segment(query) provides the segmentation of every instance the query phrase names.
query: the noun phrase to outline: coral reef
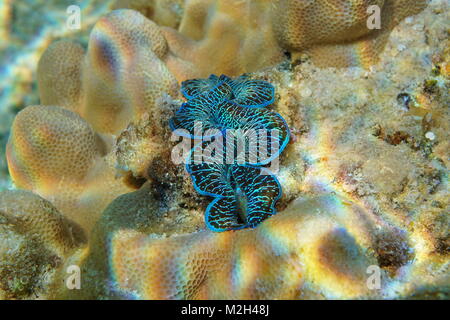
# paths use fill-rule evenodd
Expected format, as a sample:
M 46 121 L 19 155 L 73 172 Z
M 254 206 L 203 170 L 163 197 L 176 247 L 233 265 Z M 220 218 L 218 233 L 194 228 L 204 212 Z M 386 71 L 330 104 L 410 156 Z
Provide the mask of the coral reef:
M 298 58 L 302 52 L 310 55 L 317 64 L 323 66 L 348 66 L 361 65 L 368 67 L 376 62 L 378 54 L 383 50 L 390 32 L 402 20 L 421 11 L 426 5 L 426 1 L 398 0 L 303 1 L 293 0 L 279 0 L 275 1 L 263 0 L 244 1 L 238 0 L 188 0 L 183 3 L 179 1 L 166 1 L 164 6 L 162 1 L 119 1 L 115 6 L 137 9 L 151 19 L 156 19 L 168 43 L 169 53 L 166 59 L 167 66 L 179 81 L 194 78 L 205 77 L 211 73 L 235 76 L 247 72 L 253 72 L 278 63 L 284 59 L 283 52 L 287 51 Z M 381 25 L 375 29 L 368 28 L 367 21 L 373 12 L 367 9 L 374 5 L 380 8 Z
M 43 105 L 50 105 L 59 106 L 72 111 L 77 112 L 82 102 L 81 91 L 81 68 L 85 54 L 84 49 L 81 45 L 75 42 L 61 40 L 53 43 L 45 50 L 39 61 L 37 71 L 37 78 L 40 102 Z
M 372 290 L 367 284 L 367 271 L 369 266 L 376 265 L 385 258 L 386 252 L 372 250 L 380 235 L 374 222 L 375 218 L 356 205 L 338 197 L 325 196 L 312 199 L 295 201 L 289 208 L 264 222 L 255 230 L 213 234 L 206 232 L 163 239 L 156 239 L 132 230 L 120 230 L 111 237 L 111 277 L 116 280 L 117 290 L 139 298 L 152 299 L 185 298 L 190 299 L 255 299 L 336 298 L 389 297 L 391 283 L 389 277 L 383 276 L 381 290 Z M 396 255 L 407 255 L 402 238 L 386 225 L 383 231 L 391 235 L 390 240 L 383 239 L 384 244 L 391 246 Z M 398 285 L 396 294 L 408 295 L 408 289 Z M 154 259 L 164 253 L 171 253 L 163 259 Z
M 327 298 L 450 299 L 449 256 L 449 198 L 448 178 L 450 65 L 448 0 L 433 0 L 421 11 L 424 1 L 276 1 L 269 11 L 269 1 L 242 2 L 198 0 L 194 1 L 168 1 L 130 2 L 153 18 L 157 9 L 161 27 L 132 10 L 117 10 L 102 18 L 93 30 L 86 55 L 77 44 L 55 43 L 44 55 L 39 70 L 54 69 L 68 84 L 59 88 L 60 93 L 48 87 L 59 85 L 52 74 L 39 75 L 39 90 L 46 105 L 31 106 L 17 115 L 8 146 L 8 166 L 18 187 L 32 190 L 36 195 L 21 190 L 0 195 L 0 298 L 40 297 L 78 299 L 145 298 L 253 298 L 320 299 Z M 217 233 L 206 230 L 203 214 L 209 203 L 191 185 L 188 172 L 171 161 L 171 147 L 180 142 L 169 135 L 168 122 L 179 106 L 177 81 L 213 73 L 233 75 L 252 70 L 251 79 L 266 80 L 277 89 L 272 107 L 290 126 L 290 142 L 279 157 L 280 169 L 274 176 L 284 191 L 275 208 L 278 213 L 266 219 L 255 228 Z M 361 30 L 367 4 L 380 4 L 386 24 L 381 31 Z M 81 290 L 70 290 L 64 285 L 70 265 L 80 266 L 82 274 Z M 318 19 L 339 3 L 346 13 L 332 18 L 337 30 Z M 297 13 L 312 26 L 302 39 L 292 21 Z M 334 65 L 352 64 L 351 69 L 319 68 L 320 62 L 332 53 Z M 370 282 L 370 270 L 380 270 L 380 286 Z M 67 62 L 52 57 L 52 52 L 67 52 Z M 316 34 L 313 27 L 322 24 L 326 34 Z M 291 61 L 284 59 L 282 48 L 293 53 Z M 186 98 L 197 98 L 190 90 L 182 90 Z M 81 235 L 92 228 L 87 245 Z M 230 42 L 224 43 L 219 34 L 230 34 Z M 329 43 L 329 36 L 335 31 L 337 42 Z M 280 19 L 279 13 L 284 10 L 289 19 Z M 273 23 L 263 27 L 258 23 L 269 20 Z M 136 72 L 136 82 L 129 72 Z
M 138 10 L 153 21 L 144 18 L 129 10 L 119 10 L 98 21 L 90 37 L 87 57 L 83 60 L 83 49 L 78 45 L 70 42 L 54 43 L 45 53 L 40 61 L 38 76 L 40 104 L 60 106 L 79 113 L 99 132 L 117 134 L 129 124 L 130 119 L 137 121 L 155 104 L 163 91 L 173 95 L 177 92 L 173 76 L 179 81 L 208 75 L 214 73 L 234 76 L 272 66 L 284 60 L 284 51 L 309 53 L 316 62 L 322 65 L 363 65 L 367 67 L 375 62 L 377 53 L 381 51 L 392 28 L 405 17 L 419 12 L 425 6 L 425 1 L 348 1 L 343 4 L 325 1 L 303 2 L 289 0 L 271 1 L 264 0 L 250 1 L 231 0 L 147 1 L 117 1 L 111 8 L 125 8 Z M 39 104 L 36 95 L 31 95 L 34 76 L 32 66 L 51 39 L 63 37 L 67 34 L 84 42 L 86 30 L 90 28 L 98 15 L 108 9 L 110 3 L 94 3 L 82 7 L 83 30 L 73 31 L 69 29 L 57 32 L 51 28 L 43 31 L 38 42 L 31 42 L 34 46 L 29 56 L 8 64 L 8 70 L 4 72 L 11 81 L 11 90 L 4 90 L 7 107 L 2 109 L 11 120 L 11 114 L 26 105 Z M 29 23 L 16 22 L 10 17 L 12 11 L 23 12 L 24 8 L 5 3 L 2 11 L 5 30 L 12 30 L 1 39 L 0 48 L 10 44 L 10 38 L 18 38 L 18 47 L 42 28 L 36 15 L 39 10 L 31 11 L 39 27 L 34 30 L 21 28 Z M 371 32 L 363 23 L 368 18 L 367 7 L 374 4 L 381 6 L 383 23 L 381 30 Z M 60 14 L 50 20 L 57 22 L 65 20 L 61 15 L 65 10 L 57 10 Z M 58 3 L 56 8 L 67 8 L 68 3 Z M 344 15 L 335 14 L 334 9 L 343 9 Z M 26 88 L 25 92 L 15 92 L 18 88 Z M 21 18 L 29 14 L 17 14 Z M 28 67 L 22 67 L 25 60 Z
M 152 118 L 159 119 L 163 111 L 157 107 L 157 100 L 168 94 L 176 98 L 178 91 L 178 85 L 175 79 L 160 59 L 166 54 L 167 44 L 157 25 L 135 11 L 129 10 L 116 10 L 99 20 L 91 33 L 87 55 L 83 82 L 84 104 L 80 107 L 82 116 L 98 130 L 107 133 L 117 133 L 126 128 L 130 121 L 140 119 L 147 112 Z M 162 134 L 155 132 L 156 137 Z
M 133 121 L 164 119 L 166 109 L 160 107 L 162 101 L 169 94 L 176 96 L 177 83 L 156 55 L 164 55 L 165 41 L 154 24 L 135 11 L 127 10 L 117 10 L 101 19 L 95 26 L 91 34 L 86 56 L 81 46 L 67 41 L 56 42 L 49 47 L 43 55 L 38 67 L 38 76 L 41 105 L 28 107 L 18 114 L 14 122 L 7 148 L 7 156 L 11 177 L 17 187 L 30 190 L 53 202 L 59 210 L 89 231 L 105 207 L 116 197 L 135 189 L 118 177 L 114 140 L 114 135 L 122 132 Z M 146 162 L 150 162 L 163 150 L 162 145 L 165 130 L 155 124 L 146 135 L 150 141 L 147 145 Z M 138 170 L 130 176 L 137 176 L 143 172 Z
M 111 262 L 110 273 L 107 278 L 111 280 L 117 293 L 147 299 L 185 298 L 190 299 L 267 299 L 280 298 L 289 299 L 321 296 L 325 298 L 360 297 L 370 295 L 365 282 L 367 265 L 377 264 L 377 254 L 366 249 L 375 241 L 373 219 L 362 208 L 336 197 L 327 196 L 320 198 L 297 201 L 288 209 L 266 220 L 255 229 L 248 229 L 235 232 L 213 233 L 206 231 L 193 234 L 162 238 L 152 237 L 125 227 L 106 234 L 110 235 L 107 251 Z M 105 248 L 95 248 L 103 253 Z
M 391 0 L 373 0 L 365 1 L 361 0 L 341 1 L 332 0 L 306 1 L 281 0 L 276 2 L 273 11 L 273 24 L 278 43 L 284 48 L 295 54 L 304 52 L 309 55 L 317 65 L 334 67 L 362 65 L 368 67 L 376 63 L 378 54 L 383 50 L 390 32 L 400 21 L 409 16 L 416 14 L 425 8 L 427 1 Z M 369 16 L 376 11 L 367 10 L 372 6 L 377 6 L 380 10 L 380 27 L 372 29 L 368 27 Z
M 107 239 L 92 243 L 92 254 L 83 265 L 89 275 L 102 274 L 104 283 L 96 283 L 77 297 L 197 298 L 274 297 L 297 298 L 448 298 L 449 290 L 448 265 L 448 148 L 448 84 L 446 43 L 448 14 L 443 1 L 434 1 L 422 14 L 403 22 L 394 30 L 378 65 L 367 71 L 361 68 L 339 69 L 320 69 L 307 62 L 291 66 L 285 65 L 254 75 L 274 83 L 277 89 L 276 110 L 285 118 L 291 129 L 292 141 L 281 158 L 281 168 L 277 176 L 285 192 L 277 207 L 279 213 L 253 229 L 216 234 L 205 231 L 194 233 L 162 221 L 156 226 L 134 226 L 131 215 L 127 216 L 127 223 L 114 222 L 110 217 L 119 215 L 122 199 L 117 199 L 104 214 L 96 233 Z M 382 273 L 381 290 L 369 290 L 367 284 L 367 266 L 379 266 Z M 141 207 L 126 212 L 148 212 L 159 217 L 160 208 Z M 233 269 L 215 270 L 216 261 Z M 306 243 L 301 254 L 288 255 L 301 247 Z M 310 200 L 294 200 L 303 195 L 311 196 Z M 322 193 L 343 195 L 319 197 Z M 73 297 L 73 293 L 66 293 L 65 297 Z M 136 197 L 131 193 L 126 199 Z
M 80 28 L 76 29 L 67 27 L 66 23 L 68 16 L 67 8 L 74 4 L 72 0 L 26 1 L 0 1 L 0 81 L 2 89 L 0 93 L 0 139 L 7 138 L 12 121 L 16 113 L 27 106 L 39 104 L 39 98 L 36 83 L 36 66 L 43 52 L 51 42 L 60 39 L 72 39 L 85 43 L 87 37 L 93 24 L 98 20 L 100 16 L 108 12 L 111 1 L 89 0 L 83 0 L 76 3 L 80 9 L 81 21 Z M 1 172 L 8 170 L 5 162 L 3 161 L 4 143 L 1 143 L 0 154 L 0 191 L 10 187 L 9 177 Z
M 87 53 L 77 44 L 64 41 L 52 44 L 44 53 L 38 67 L 38 78 L 42 105 L 54 105 L 66 108 L 78 113 L 93 126 L 96 131 L 103 133 L 116 134 L 122 131 L 131 121 L 141 119 L 146 112 L 156 118 L 160 117 L 156 103 L 165 93 L 176 97 L 178 87 L 177 83 L 160 59 L 166 54 L 167 48 L 166 42 L 156 25 L 137 12 L 130 10 L 116 10 L 102 18 L 96 23 L 90 35 Z
M 181 21 L 182 16 L 184 9 L 184 4 L 185 0 L 118 0 L 112 5 L 112 9 L 132 9 L 140 12 L 147 17 L 159 25 L 166 26 L 174 28 L 178 27 Z
M 270 23 L 270 1 L 253 1 L 249 2 L 232 0 L 218 1 L 193 0 L 185 2 L 183 15 L 178 30 L 168 27 L 161 28 L 167 40 L 170 52 L 166 61 L 169 68 L 179 81 L 194 78 L 201 78 L 212 74 L 225 74 L 231 76 L 237 76 L 246 72 L 252 72 L 277 63 L 284 59 L 283 51 L 278 45 Z M 222 40 L 226 38 L 226 43 Z
M 89 257 L 84 253 L 72 257 L 71 263 L 80 263 L 87 279 L 85 287 L 75 292 L 61 288 L 56 296 L 75 299 L 99 297 L 154 299 L 261 299 L 386 298 L 409 295 L 418 287 L 425 287 L 438 281 L 444 282 L 447 277 L 436 272 L 430 273 L 428 278 L 417 277 L 403 283 L 389 277 L 388 271 L 381 269 L 381 288 L 371 288 L 368 284 L 367 267 L 389 264 L 397 270 L 412 260 L 408 241 L 400 231 L 381 221 L 378 217 L 346 199 L 330 195 L 294 201 L 287 209 L 262 223 L 255 229 L 216 233 L 205 231 L 189 234 L 168 236 L 165 232 L 172 229 L 170 222 L 151 227 L 156 233 L 149 235 L 146 231 L 152 223 L 141 216 L 135 208 L 126 211 L 129 215 L 120 215 L 118 209 L 130 204 L 136 206 L 141 190 L 114 201 L 106 211 L 96 229 L 95 236 Z M 146 209 L 156 213 L 157 209 L 147 200 Z M 432 266 L 439 266 L 439 262 L 433 262 Z M 416 266 L 411 272 L 421 268 Z
M 88 123 L 75 113 L 59 107 L 49 106 L 31 106 L 26 108 L 17 115 L 12 127 L 10 139 L 7 146 L 7 156 L 11 177 L 17 187 L 30 190 L 49 200 L 64 214 L 88 230 L 94 225 L 100 213 L 109 203 L 113 199 L 119 195 L 134 190 L 115 178 L 116 171 L 114 167 L 115 163 L 106 141 L 96 133 Z
M 83 278 L 81 290 L 69 290 L 64 286 L 59 285 L 68 277 L 65 273 L 61 273 L 53 285 L 49 298 L 63 299 L 94 299 L 125 298 L 119 293 L 111 286 L 109 256 L 109 240 L 111 235 L 117 231 L 123 229 L 134 230 L 148 234 L 152 233 L 162 236 L 172 236 L 178 233 L 194 233 L 204 226 L 203 212 L 197 211 L 199 201 L 192 198 L 195 193 L 192 188 L 188 196 L 181 194 L 176 194 L 175 190 L 167 189 L 171 184 L 177 181 L 174 176 L 170 179 L 166 176 L 168 186 L 152 181 L 148 181 L 137 191 L 123 195 L 114 200 L 104 211 L 99 221 L 95 226 L 89 241 L 89 248 L 80 250 L 65 261 L 65 266 L 74 265 L 80 266 Z M 179 183 L 175 189 L 181 190 Z M 188 199 L 192 199 L 190 203 Z

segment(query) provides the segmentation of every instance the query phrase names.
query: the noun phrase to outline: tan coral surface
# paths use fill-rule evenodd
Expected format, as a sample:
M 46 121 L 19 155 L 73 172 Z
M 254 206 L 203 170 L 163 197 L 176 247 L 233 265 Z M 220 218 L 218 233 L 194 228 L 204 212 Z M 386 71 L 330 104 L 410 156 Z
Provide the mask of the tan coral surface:
M 234 0 L 187 0 L 183 1 L 167 1 L 163 7 L 162 1 L 118 1 L 115 6 L 136 9 L 162 26 L 161 30 L 167 40 L 169 52 L 165 60 L 169 69 L 179 81 L 199 77 L 205 77 L 212 73 L 236 76 L 246 72 L 252 72 L 275 65 L 284 59 L 284 52 L 289 52 L 297 59 L 302 53 L 310 55 L 317 65 L 343 67 L 361 65 L 367 68 L 376 62 L 386 43 L 387 38 L 394 27 L 405 18 L 418 13 L 426 7 L 426 0 L 350 0 L 346 1 L 326 0 L 254 0 L 250 1 Z M 368 20 L 372 21 L 374 13 L 381 24 L 375 28 L 368 27 Z M 378 10 L 374 11 L 372 6 L 377 6 Z
M 83 245 L 86 240 L 83 231 L 75 224 L 62 216 L 51 203 L 28 191 L 17 190 L 0 191 L 0 299 L 30 299 L 39 298 L 48 294 L 49 285 L 54 279 L 54 275 L 61 273 L 59 269 L 76 248 Z
M 167 110 L 160 106 L 171 96 L 177 96 L 178 84 L 161 60 L 167 50 L 166 42 L 156 25 L 136 11 L 128 10 L 116 10 L 104 17 L 94 26 L 86 55 L 80 45 L 67 41 L 60 41 L 51 45 L 43 55 L 38 67 L 38 80 L 42 105 L 26 107 L 15 119 L 7 147 L 7 156 L 11 178 L 17 187 L 31 190 L 49 200 L 62 212 L 89 231 L 107 204 L 121 194 L 134 190 L 135 186 L 125 178 L 144 174 L 142 167 L 150 162 L 162 152 L 164 136 L 168 129 L 158 123 L 168 117 Z M 114 137 L 128 127 L 134 120 L 149 128 L 145 132 L 146 143 L 145 151 L 146 161 L 138 159 L 128 166 L 117 163 Z

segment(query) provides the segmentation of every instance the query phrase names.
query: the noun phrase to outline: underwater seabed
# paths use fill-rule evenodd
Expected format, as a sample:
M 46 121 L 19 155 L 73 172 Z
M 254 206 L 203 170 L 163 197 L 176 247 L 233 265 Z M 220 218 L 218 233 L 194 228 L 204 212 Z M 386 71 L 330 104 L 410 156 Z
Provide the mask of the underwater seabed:
M 63 3 L 45 3 L 45 12 L 36 3 L 34 16 L 17 2 L 1 2 L 0 81 L 0 299 L 450 299 L 449 255 L 450 65 L 450 3 L 445 0 L 418 1 L 404 0 L 370 1 L 382 5 L 383 30 L 367 33 L 363 0 L 339 1 L 344 13 L 337 15 L 330 1 L 315 1 L 312 7 L 301 7 L 301 1 L 170 0 L 82 2 L 82 30 L 71 31 L 58 27 L 67 15 Z M 280 151 L 275 157 L 278 166 L 259 181 L 254 166 L 217 168 L 195 167 L 172 161 L 179 139 L 171 130 L 184 128 L 189 138 L 199 117 L 214 128 L 281 128 Z M 233 220 L 237 208 L 253 219 L 251 224 Z M 350 26 L 357 37 L 351 38 L 343 26 Z M 218 109 L 224 117 L 210 119 Z M 258 170 L 267 163 L 257 163 Z

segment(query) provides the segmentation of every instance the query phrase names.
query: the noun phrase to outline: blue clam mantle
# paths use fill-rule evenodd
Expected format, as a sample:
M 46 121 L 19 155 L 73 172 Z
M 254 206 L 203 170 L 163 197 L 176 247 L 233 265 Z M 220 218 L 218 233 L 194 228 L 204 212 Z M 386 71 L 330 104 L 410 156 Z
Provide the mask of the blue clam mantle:
M 289 141 L 289 129 L 284 119 L 279 114 L 265 108 L 274 101 L 274 87 L 265 81 L 248 79 L 245 75 L 234 79 L 223 75 L 219 77 L 212 75 L 207 79 L 194 79 L 183 82 L 181 92 L 188 99 L 170 120 L 170 128 L 181 136 L 204 140 L 193 148 L 187 160 L 186 168 L 191 177 L 196 191 L 203 195 L 215 197 L 206 209 L 205 220 L 208 227 L 214 231 L 222 231 L 254 227 L 270 216 L 276 213 L 274 205 L 281 196 L 281 187 L 275 176 L 267 169 L 261 166 L 269 163 L 278 157 Z

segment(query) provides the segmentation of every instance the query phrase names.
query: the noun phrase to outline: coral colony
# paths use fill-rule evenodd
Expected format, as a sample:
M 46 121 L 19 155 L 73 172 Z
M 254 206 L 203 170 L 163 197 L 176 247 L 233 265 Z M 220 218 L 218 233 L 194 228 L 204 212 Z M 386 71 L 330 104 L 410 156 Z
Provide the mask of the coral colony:
M 170 120 L 170 126 L 177 134 L 195 139 L 201 139 L 188 156 L 186 167 L 192 179 L 196 191 L 203 195 L 215 197 L 208 207 L 205 214 L 206 225 L 213 231 L 222 231 L 256 226 L 262 221 L 275 213 L 274 205 L 281 195 L 281 187 L 275 176 L 261 166 L 266 164 L 278 157 L 289 141 L 289 127 L 280 115 L 265 108 L 274 101 L 274 87 L 265 81 L 255 80 L 242 76 L 233 80 L 225 75 L 212 75 L 207 79 L 197 79 L 184 81 L 181 86 L 182 93 L 188 99 Z

